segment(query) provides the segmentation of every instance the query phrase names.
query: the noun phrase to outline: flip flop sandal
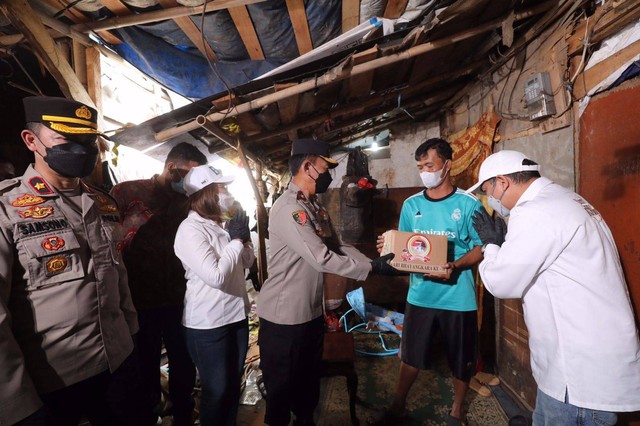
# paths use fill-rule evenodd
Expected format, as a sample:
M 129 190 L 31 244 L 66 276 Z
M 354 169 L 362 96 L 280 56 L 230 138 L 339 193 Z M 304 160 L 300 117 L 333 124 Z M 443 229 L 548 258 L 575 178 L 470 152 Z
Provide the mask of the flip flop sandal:
M 477 380 L 482 384 L 485 385 L 492 386 L 496 386 L 500 383 L 500 379 L 496 376 L 492 374 L 484 372 L 479 372 L 473 377 Z
M 491 391 L 488 387 L 484 386 L 481 382 L 474 377 L 473 376 L 469 383 L 469 388 L 478 393 L 479 395 L 483 397 L 487 397 L 491 396 Z

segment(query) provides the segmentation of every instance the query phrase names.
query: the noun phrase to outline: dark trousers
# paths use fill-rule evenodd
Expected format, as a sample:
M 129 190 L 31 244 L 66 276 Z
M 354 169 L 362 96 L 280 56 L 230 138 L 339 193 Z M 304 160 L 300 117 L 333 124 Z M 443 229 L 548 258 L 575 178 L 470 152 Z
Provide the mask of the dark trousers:
M 142 419 L 140 389 L 140 379 L 137 355 L 135 350 L 113 374 L 106 371 L 95 376 L 59 390 L 40 396 L 44 404 L 42 408 L 31 416 L 19 422 L 16 426 L 77 426 L 83 417 L 90 421 L 93 426 L 140 426 Z
M 160 370 L 162 342 L 166 349 L 169 365 L 169 397 L 173 405 L 174 426 L 183 426 L 192 424 L 191 418 L 194 405 L 192 393 L 195 382 L 195 369 L 186 346 L 182 324 L 181 326 L 183 306 L 165 306 L 163 307 L 138 311 L 138 317 L 140 330 L 137 336 L 137 343 L 140 356 L 140 368 L 144 390 L 145 402 L 144 406 L 153 425 L 159 414 L 158 409 L 161 399 Z
M 260 318 L 259 346 L 261 359 L 260 363 L 267 395 L 265 421 L 269 426 L 279 426 L 288 425 L 291 411 L 296 415 L 296 424 L 313 424 L 313 413 L 318 402 L 319 398 L 324 326 L 323 316 L 309 322 L 296 325 L 279 325 Z
M 212 329 L 198 329 L 186 328 L 186 338 L 189 351 L 199 373 L 202 392 L 200 403 L 200 421 L 202 426 L 225 425 L 235 425 L 238 409 L 240 394 L 241 378 L 248 347 L 248 320 L 244 320 Z

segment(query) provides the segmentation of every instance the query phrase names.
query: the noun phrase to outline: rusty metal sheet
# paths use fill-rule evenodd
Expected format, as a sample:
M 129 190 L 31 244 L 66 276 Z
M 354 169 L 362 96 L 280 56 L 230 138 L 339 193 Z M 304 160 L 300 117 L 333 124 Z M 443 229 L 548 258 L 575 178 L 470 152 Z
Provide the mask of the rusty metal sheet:
M 592 100 L 581 118 L 579 144 L 579 175 L 578 190 L 602 215 L 611 229 L 619 251 L 623 267 L 636 312 L 636 318 L 640 319 L 640 132 L 640 121 L 638 115 L 640 92 L 640 80 L 636 79 L 635 84 L 631 82 L 625 86 Z

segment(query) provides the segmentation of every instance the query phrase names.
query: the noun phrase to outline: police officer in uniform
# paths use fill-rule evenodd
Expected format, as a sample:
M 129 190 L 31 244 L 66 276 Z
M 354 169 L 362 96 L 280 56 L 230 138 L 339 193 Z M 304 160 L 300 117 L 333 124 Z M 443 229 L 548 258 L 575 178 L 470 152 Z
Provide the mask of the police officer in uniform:
M 132 359 L 133 343 L 132 336 L 139 329 L 127 282 L 127 277 L 118 247 L 121 236 L 118 211 L 114 201 L 105 193 L 84 183 L 80 178 L 89 175 L 94 168 L 99 152 L 97 144 L 97 111 L 76 101 L 51 97 L 29 97 L 24 99 L 27 128 L 20 134 L 28 149 L 34 153 L 35 161 L 21 177 L 3 181 L 0 185 L 0 425 L 77 425 L 83 416 L 94 425 L 132 425 L 137 423 L 133 406 L 139 378 Z
M 322 303 L 323 297 L 323 272 L 331 273 L 363 281 L 370 273 L 396 273 L 387 262 L 394 255 L 388 255 L 371 261 L 352 246 L 342 245 L 333 231 L 327 211 L 317 200 L 316 194 L 326 192 L 332 179 L 328 170 L 339 164 L 329 156 L 329 144 L 321 140 L 294 140 L 289 166 L 293 178 L 288 188 L 275 202 L 270 212 L 269 226 L 270 242 L 269 277 L 264 283 L 258 302 L 260 325 L 259 341 L 261 356 L 261 364 L 267 395 L 265 422 L 272 426 L 288 425 L 292 411 L 297 425 L 313 425 L 313 413 L 319 399 L 320 375 L 324 327 Z

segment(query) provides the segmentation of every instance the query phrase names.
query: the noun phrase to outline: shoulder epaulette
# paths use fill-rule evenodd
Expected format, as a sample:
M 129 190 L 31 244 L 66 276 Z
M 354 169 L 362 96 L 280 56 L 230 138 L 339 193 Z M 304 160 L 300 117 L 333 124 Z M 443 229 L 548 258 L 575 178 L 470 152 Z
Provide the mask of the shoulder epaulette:
M 14 178 L 12 179 L 8 179 L 0 182 L 0 194 L 2 194 L 8 190 L 20 184 L 21 180 L 18 178 Z
M 81 180 L 82 183 L 89 193 L 93 193 L 97 195 L 102 195 L 106 196 L 112 201 L 116 204 L 116 201 L 114 197 L 108 192 L 96 186 L 87 183 Z

